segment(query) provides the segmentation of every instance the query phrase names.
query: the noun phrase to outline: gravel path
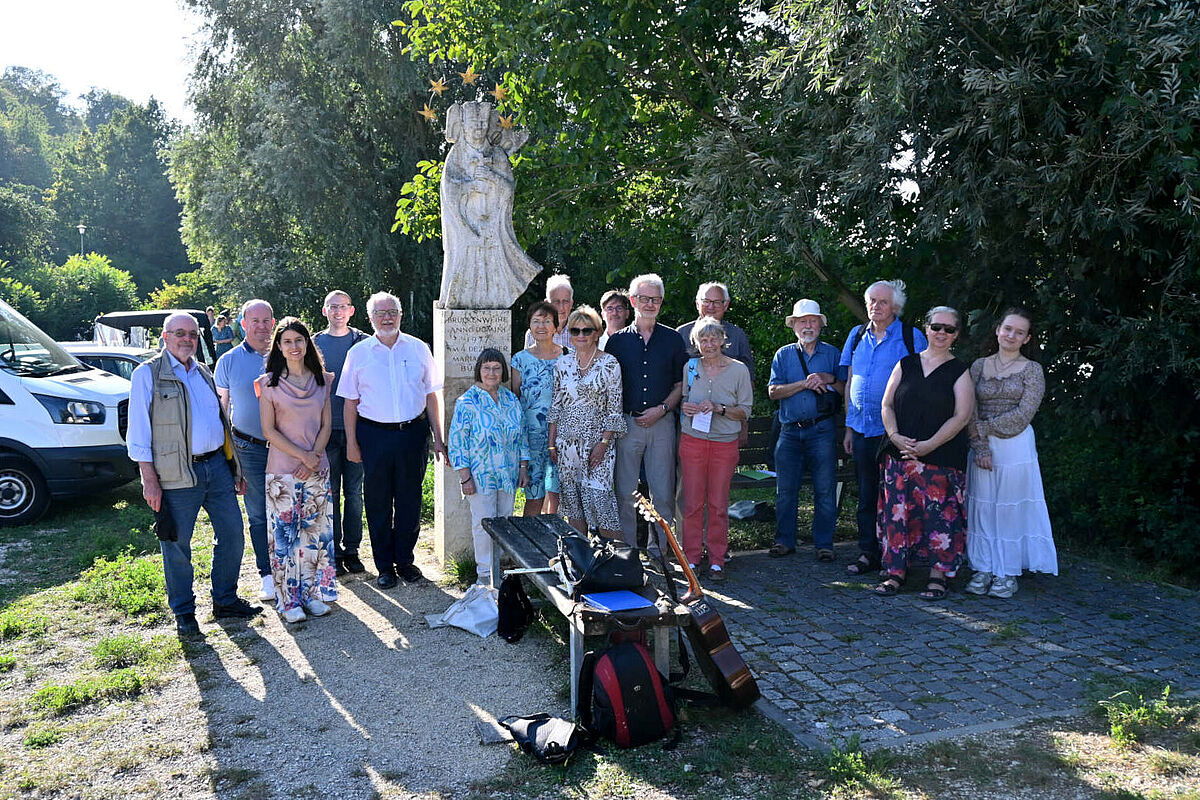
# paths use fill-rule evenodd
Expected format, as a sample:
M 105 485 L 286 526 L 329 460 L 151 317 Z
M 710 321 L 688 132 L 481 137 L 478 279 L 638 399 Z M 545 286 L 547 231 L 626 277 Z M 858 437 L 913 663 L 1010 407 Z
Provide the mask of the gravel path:
M 318 797 L 359 798 L 465 794 L 469 785 L 495 775 L 510 759 L 511 745 L 482 745 L 474 724 L 480 719 L 546 711 L 562 713 L 567 703 L 555 694 L 567 681 L 566 664 L 552 665 L 549 642 L 530 636 L 511 646 L 494 635 L 485 640 L 455 628 L 429 629 L 424 615 L 442 611 L 462 593 L 428 581 L 381 591 L 370 574 L 347 576 L 333 614 L 287 627 L 273 610 L 251 624 L 201 619 L 206 639 L 188 648 L 187 670 L 147 703 L 144 717 L 128 727 L 181 746 L 153 769 L 160 797 Z M 433 579 L 441 574 L 428 553 L 418 553 L 418 565 Z M 241 587 L 258 586 L 252 570 L 244 570 Z

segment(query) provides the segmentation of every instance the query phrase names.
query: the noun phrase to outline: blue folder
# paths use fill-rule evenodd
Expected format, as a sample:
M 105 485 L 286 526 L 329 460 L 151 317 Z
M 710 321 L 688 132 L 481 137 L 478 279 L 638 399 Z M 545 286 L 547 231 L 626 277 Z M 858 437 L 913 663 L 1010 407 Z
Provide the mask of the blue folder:
M 614 612 L 630 610 L 653 606 L 654 602 L 628 590 L 617 590 L 604 592 L 590 593 L 582 595 L 581 599 L 594 608 L 608 612 Z

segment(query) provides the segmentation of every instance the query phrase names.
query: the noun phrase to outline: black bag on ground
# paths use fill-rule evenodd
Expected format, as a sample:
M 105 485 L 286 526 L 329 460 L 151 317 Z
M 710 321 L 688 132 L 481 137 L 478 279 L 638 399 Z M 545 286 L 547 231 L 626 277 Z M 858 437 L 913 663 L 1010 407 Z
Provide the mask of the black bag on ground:
M 579 691 L 580 714 L 584 725 L 593 734 L 607 738 L 622 748 L 634 747 L 667 737 L 676 727 L 676 709 L 671 689 L 655 665 L 651 655 L 644 645 L 634 642 L 625 642 L 609 648 L 598 656 L 592 651 L 586 655 L 581 668 Z
M 534 617 L 533 609 L 519 576 L 510 574 L 502 581 L 498 594 L 498 617 L 497 634 L 508 643 L 515 643 L 520 640 Z
M 544 713 L 525 716 L 511 716 L 498 720 L 499 724 L 509 730 L 523 751 L 548 764 L 557 764 L 565 762 L 586 739 L 586 732 L 582 730 L 573 722 Z
M 560 535 L 558 546 L 560 562 L 572 590 L 572 598 L 577 599 L 584 593 L 626 589 L 636 591 L 645 585 L 644 571 L 636 549 L 607 540 L 594 539 L 580 534 Z

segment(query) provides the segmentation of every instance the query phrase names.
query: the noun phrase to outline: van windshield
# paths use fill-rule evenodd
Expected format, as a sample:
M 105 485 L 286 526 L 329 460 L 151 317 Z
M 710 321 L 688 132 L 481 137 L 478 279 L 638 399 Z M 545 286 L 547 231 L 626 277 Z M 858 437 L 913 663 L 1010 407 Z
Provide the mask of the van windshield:
M 64 350 L 45 334 L 6 303 L 0 300 L 0 369 L 22 377 L 46 377 L 84 371 L 88 369 Z

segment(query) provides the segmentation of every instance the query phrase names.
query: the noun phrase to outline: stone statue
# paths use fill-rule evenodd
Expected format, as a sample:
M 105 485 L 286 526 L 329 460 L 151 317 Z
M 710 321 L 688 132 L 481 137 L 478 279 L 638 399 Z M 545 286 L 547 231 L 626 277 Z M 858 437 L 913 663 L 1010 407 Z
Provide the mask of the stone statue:
M 509 309 L 542 268 L 523 251 L 515 236 L 512 221 L 515 182 L 509 157 L 528 140 L 527 132 L 501 127 L 498 115 L 490 103 L 479 101 L 456 104 L 448 110 L 445 136 L 452 145 L 444 167 L 440 190 L 444 261 L 439 306 L 444 308 Z

